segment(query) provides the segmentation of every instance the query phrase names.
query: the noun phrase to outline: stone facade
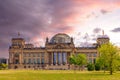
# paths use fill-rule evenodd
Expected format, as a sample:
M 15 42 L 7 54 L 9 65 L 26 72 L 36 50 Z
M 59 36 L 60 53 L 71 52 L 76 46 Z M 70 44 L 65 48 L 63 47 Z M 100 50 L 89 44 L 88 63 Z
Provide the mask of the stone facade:
M 71 65 L 69 63 L 69 56 L 72 54 L 85 54 L 87 57 L 88 62 L 94 63 L 96 59 L 99 55 L 98 50 L 97 51 L 98 46 L 99 46 L 104 43 L 109 42 L 109 38 L 108 37 L 104 37 L 104 34 L 102 37 L 98 37 L 97 39 L 97 43 L 94 44 L 90 47 L 75 47 L 74 43 L 73 42 L 73 38 L 72 38 L 66 34 L 62 33 L 59 33 L 57 34 L 51 38 L 51 40 L 50 41 L 47 37 L 46 40 L 45 47 L 34 47 L 34 45 L 32 44 L 26 44 L 25 40 L 22 38 L 14 38 L 12 39 L 12 43 L 10 47 L 9 48 L 9 68 L 12 69 L 72 69 Z

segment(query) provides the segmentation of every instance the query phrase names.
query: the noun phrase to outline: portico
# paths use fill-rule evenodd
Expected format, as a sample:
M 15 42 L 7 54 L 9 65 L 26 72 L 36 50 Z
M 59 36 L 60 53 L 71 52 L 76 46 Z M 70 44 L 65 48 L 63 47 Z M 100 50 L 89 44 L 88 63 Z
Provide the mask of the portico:
M 49 65 L 64 65 L 68 64 L 68 60 L 70 53 L 66 52 L 53 52 L 49 53 Z

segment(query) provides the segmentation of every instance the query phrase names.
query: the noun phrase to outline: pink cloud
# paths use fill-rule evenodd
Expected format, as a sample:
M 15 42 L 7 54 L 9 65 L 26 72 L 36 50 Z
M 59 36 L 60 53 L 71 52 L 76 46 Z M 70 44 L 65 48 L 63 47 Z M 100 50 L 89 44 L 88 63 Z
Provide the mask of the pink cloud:
M 87 19 L 87 18 L 93 16 L 91 17 L 96 17 L 96 16 L 98 17 L 97 13 L 93 13 L 96 12 L 101 12 L 102 14 L 112 12 L 110 11 L 114 11 L 114 10 L 119 8 L 120 1 L 111 1 L 111 2 L 108 0 L 104 1 L 106 0 L 70 0 L 72 4 L 71 5 L 69 8 L 65 9 L 59 8 L 59 10 L 57 10 L 57 13 L 61 14 L 60 15 L 60 16 L 56 14 L 53 16 L 55 16 L 52 21 L 52 22 L 46 30 L 42 32 L 42 30 L 39 34 L 44 40 L 47 37 L 52 37 L 54 34 L 59 33 L 65 33 L 69 34 L 74 32 L 76 29 L 76 24 L 82 24 L 86 23 Z M 37 36 L 38 37 L 34 39 L 36 40 L 41 37 Z M 55 19 L 58 18 L 60 19 Z M 88 17 L 86 17 L 87 15 Z
M 99 12 L 103 14 L 108 13 L 120 8 L 120 1 L 116 0 L 112 1 L 106 0 L 71 0 L 73 4 L 74 5 L 70 5 L 73 6 L 69 9 L 73 10 L 73 13 L 70 15 L 66 17 L 65 17 L 63 21 L 67 24 L 71 24 L 82 23 L 86 22 L 86 19 L 91 16 L 93 17 L 97 17 L 100 16 L 96 13 L 92 14 L 91 13 L 95 12 Z M 86 16 L 88 17 L 85 17 Z

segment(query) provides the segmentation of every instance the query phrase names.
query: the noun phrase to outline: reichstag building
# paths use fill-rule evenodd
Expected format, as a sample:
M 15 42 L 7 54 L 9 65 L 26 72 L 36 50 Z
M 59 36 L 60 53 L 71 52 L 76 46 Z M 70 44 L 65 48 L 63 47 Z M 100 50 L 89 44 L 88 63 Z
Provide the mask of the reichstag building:
M 87 58 L 88 62 L 94 63 L 96 59 L 99 55 L 97 48 L 102 44 L 109 42 L 109 37 L 105 35 L 102 35 L 97 38 L 95 43 L 90 47 L 75 47 L 73 40 L 73 38 L 66 34 L 62 33 L 59 33 L 55 35 L 51 38 L 52 39 L 46 38 L 45 47 L 34 47 L 34 45 L 32 44 L 26 44 L 25 40 L 24 39 L 19 37 L 20 38 L 12 38 L 10 47 L 9 48 L 9 68 L 12 69 L 73 69 L 73 66 L 69 64 L 69 59 L 70 55 L 75 54 L 85 54 Z

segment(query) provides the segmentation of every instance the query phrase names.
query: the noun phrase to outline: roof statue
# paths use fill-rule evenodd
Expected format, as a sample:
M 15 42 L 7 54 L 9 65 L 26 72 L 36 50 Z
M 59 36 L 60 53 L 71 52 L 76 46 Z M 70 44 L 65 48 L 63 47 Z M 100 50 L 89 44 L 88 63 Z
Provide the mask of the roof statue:
M 109 39 L 108 35 L 105 35 L 104 30 L 102 30 L 102 35 L 98 35 L 97 39 L 98 38 L 108 38 Z

